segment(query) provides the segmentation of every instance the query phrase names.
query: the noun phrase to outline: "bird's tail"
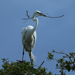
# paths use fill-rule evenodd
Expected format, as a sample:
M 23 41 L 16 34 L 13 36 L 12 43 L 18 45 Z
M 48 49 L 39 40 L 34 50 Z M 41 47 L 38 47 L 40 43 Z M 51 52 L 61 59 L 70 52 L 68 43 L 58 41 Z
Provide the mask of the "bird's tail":
M 34 59 L 35 57 L 31 51 L 31 60 L 32 58 L 34 62 L 36 60 Z
M 31 58 L 34 62 L 36 60 L 34 59 L 35 57 L 31 51 Z M 30 57 L 30 52 L 29 55 Z

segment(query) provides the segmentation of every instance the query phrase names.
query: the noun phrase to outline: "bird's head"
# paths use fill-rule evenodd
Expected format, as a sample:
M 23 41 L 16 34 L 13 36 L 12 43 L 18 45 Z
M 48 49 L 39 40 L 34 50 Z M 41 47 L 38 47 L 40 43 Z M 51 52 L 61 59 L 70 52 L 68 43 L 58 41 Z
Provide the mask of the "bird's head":
M 39 11 L 37 10 L 33 13 L 32 18 L 33 18 L 37 15 L 38 16 L 42 16 L 46 17 L 47 16 L 43 14 Z

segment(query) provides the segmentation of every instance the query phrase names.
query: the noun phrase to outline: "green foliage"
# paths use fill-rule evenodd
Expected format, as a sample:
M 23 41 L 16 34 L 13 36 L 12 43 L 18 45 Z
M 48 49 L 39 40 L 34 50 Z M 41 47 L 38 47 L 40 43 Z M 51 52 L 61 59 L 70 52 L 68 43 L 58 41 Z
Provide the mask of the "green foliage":
M 32 63 L 24 61 L 22 62 L 23 61 L 11 62 L 11 63 L 10 65 L 8 59 L 3 58 L 2 60 L 3 64 L 3 66 L 2 64 L 3 69 L 0 69 L 0 75 L 34 75 L 32 74 L 37 75 L 52 75 L 52 73 L 51 72 L 47 73 L 46 71 L 47 69 L 46 68 L 38 67 L 37 69 L 33 68 L 35 66 L 30 64 Z
M 65 72 L 66 69 L 68 72 L 72 70 L 73 71 L 75 71 L 75 53 L 71 52 L 73 53 L 69 53 L 69 55 L 65 53 L 62 52 L 64 51 L 60 52 L 56 52 L 54 49 L 53 51 L 49 53 L 48 51 L 48 55 L 47 59 L 50 60 L 56 60 L 57 64 L 56 65 L 56 69 L 61 69 L 58 71 L 62 74 L 60 75 L 66 75 Z M 57 59 L 53 57 L 55 56 L 51 53 L 64 54 L 65 56 L 64 55 L 61 59 Z M 67 57 L 69 60 L 66 60 Z
M 33 64 L 30 63 L 32 62 L 29 62 L 17 60 L 17 62 L 11 62 L 9 65 L 9 61 L 7 57 L 7 59 L 3 58 L 2 60 L 3 64 L 3 66 L 2 64 L 3 69 L 0 69 L 0 75 L 53 75 L 52 73 L 51 70 L 48 74 L 47 71 L 48 70 L 44 67 L 40 67 L 43 65 L 44 61 L 43 61 L 39 67 L 36 68 L 38 69 L 34 68 L 36 66 Z M 66 75 L 66 74 L 65 70 L 66 71 L 70 72 L 71 70 L 74 71 L 75 71 L 75 53 L 72 52 L 72 53 L 67 54 L 62 51 L 63 52 L 56 52 L 54 49 L 52 52 L 48 52 L 48 56 L 47 59 L 50 60 L 56 60 L 57 64 L 56 62 L 56 69 L 61 69 L 59 70 L 60 74 L 61 75 Z M 53 53 L 59 54 L 63 54 L 62 58 L 60 59 L 55 58 Z M 54 74 L 54 75 L 58 75 L 59 74 Z M 66 59 L 67 58 L 69 59 Z
M 53 54 L 48 52 L 48 56 L 47 59 L 49 60 L 53 60 L 53 56 L 55 56 Z

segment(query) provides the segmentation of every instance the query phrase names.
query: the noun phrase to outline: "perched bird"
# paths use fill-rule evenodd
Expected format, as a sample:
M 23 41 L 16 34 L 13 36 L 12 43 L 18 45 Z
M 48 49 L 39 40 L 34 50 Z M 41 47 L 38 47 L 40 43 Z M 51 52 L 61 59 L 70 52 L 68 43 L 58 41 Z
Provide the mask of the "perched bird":
M 34 12 L 32 16 L 32 19 L 34 23 L 35 21 L 35 26 L 34 27 L 30 25 L 25 28 L 24 27 L 21 33 L 22 37 L 22 39 L 23 51 L 23 55 L 22 59 L 23 61 L 24 54 L 24 50 L 28 52 L 30 59 L 31 60 L 35 61 L 34 56 L 32 52 L 33 49 L 35 45 L 36 39 L 36 29 L 38 25 L 38 18 L 36 18 L 36 14 L 38 16 L 42 16 L 47 17 L 39 11 L 38 10 Z

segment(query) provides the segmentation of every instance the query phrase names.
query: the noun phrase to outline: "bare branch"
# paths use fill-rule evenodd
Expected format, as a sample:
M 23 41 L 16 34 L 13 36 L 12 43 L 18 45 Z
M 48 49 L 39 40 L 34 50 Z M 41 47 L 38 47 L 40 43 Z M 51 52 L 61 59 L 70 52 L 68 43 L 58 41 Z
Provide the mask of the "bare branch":
M 45 14 L 49 15 L 45 17 L 52 18 L 60 18 L 64 16 L 64 15 L 59 16 L 55 17 L 51 17 L 48 13 Z
M 24 23 L 29 19 L 24 19 L 25 18 L 21 19 L 26 21 L 22 22 Z
M 29 19 L 28 11 L 26 11 L 26 15 Z
M 43 61 L 39 67 L 41 67 L 45 61 Z
M 28 13 L 28 11 L 26 11 L 26 16 L 29 18 L 22 18 L 22 20 L 26 20 L 22 23 L 25 23 L 27 20 L 32 19 L 32 17 L 31 19 Z
M 60 54 L 64 54 L 71 60 L 69 61 L 73 62 L 70 56 L 62 51 L 63 52 L 56 52 L 56 51 L 54 52 Z M 53 52 L 53 51 L 52 50 L 52 52 Z
M 24 23 L 28 20 L 33 18 L 29 16 L 28 11 L 26 11 L 26 14 L 27 18 L 25 18 L 21 19 L 26 21 Z M 64 16 L 64 15 L 59 16 L 55 17 L 51 17 L 47 12 L 46 14 L 48 15 L 45 15 L 43 14 L 44 17 L 53 18 L 60 18 Z M 38 16 L 39 15 L 35 16 L 38 17 Z

